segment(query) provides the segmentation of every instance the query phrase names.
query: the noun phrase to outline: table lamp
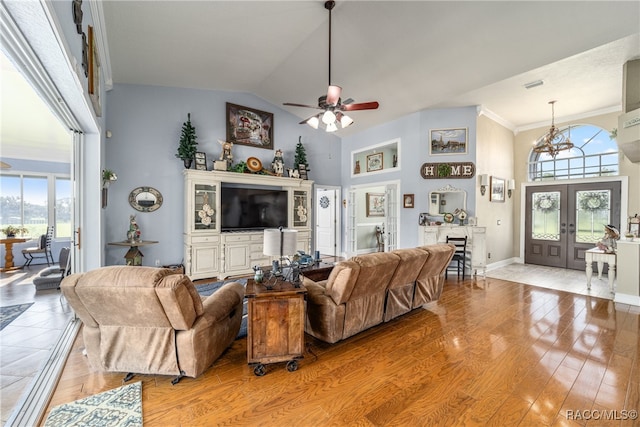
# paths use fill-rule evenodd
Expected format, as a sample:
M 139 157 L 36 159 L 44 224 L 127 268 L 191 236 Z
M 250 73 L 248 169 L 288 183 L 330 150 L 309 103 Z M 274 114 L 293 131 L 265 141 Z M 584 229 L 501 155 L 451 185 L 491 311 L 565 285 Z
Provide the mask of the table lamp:
M 279 265 L 274 262 L 274 266 L 272 269 L 272 276 L 276 276 L 283 275 L 283 271 L 281 265 L 285 257 L 285 256 L 294 255 L 297 250 L 297 230 L 285 229 L 282 226 L 277 229 L 264 229 L 263 254 L 265 255 L 279 258 Z

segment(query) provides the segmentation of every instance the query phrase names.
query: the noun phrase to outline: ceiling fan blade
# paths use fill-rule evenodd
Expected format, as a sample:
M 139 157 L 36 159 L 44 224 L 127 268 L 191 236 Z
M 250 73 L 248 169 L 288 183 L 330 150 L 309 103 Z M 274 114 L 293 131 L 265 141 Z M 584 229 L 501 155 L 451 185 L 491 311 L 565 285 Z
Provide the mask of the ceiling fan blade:
M 346 111 L 365 110 L 376 109 L 379 107 L 379 103 L 376 101 L 372 101 L 374 102 L 367 102 L 354 104 L 342 105 L 341 110 Z
M 336 105 L 338 102 L 340 98 L 342 88 L 340 86 L 330 85 L 328 89 L 326 100 L 327 105 Z
M 283 103 L 283 105 L 288 106 L 304 107 L 307 108 L 321 109 L 320 107 L 316 106 L 308 105 L 304 104 L 292 103 Z

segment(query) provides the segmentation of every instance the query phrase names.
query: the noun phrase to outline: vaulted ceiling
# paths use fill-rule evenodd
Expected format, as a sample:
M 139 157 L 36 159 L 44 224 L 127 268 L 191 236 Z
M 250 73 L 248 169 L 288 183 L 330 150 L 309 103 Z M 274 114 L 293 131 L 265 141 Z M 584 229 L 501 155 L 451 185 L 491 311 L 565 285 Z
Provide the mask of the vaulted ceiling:
M 556 121 L 620 109 L 622 101 L 622 67 L 626 61 L 640 57 L 640 1 L 468 1 L 338 1 L 333 13 L 332 84 L 343 86 L 343 98 L 351 97 L 357 102 L 379 100 L 380 109 L 351 113 L 356 124 L 337 133 L 342 137 L 423 109 L 480 105 L 514 131 L 550 123 L 549 100 L 556 100 Z M 250 92 L 280 107 L 285 101 L 315 105 L 318 97 L 326 93 L 328 83 L 328 14 L 323 1 L 138 1 L 102 1 L 112 82 Z M 315 110 L 295 107 L 281 107 L 303 119 L 313 114 Z M 31 116 L 30 125 L 20 124 L 22 133 L 35 129 L 40 121 Z M 524 84 L 541 79 L 545 84 L 526 90 Z M 7 125 L 3 117 L 3 152 Z
M 356 124 L 338 133 L 344 135 L 424 109 L 473 105 L 480 105 L 498 115 L 512 129 L 550 120 L 549 100 L 556 99 L 556 116 L 574 116 L 604 109 L 620 108 L 622 95 L 622 64 L 640 56 L 640 2 L 508 1 L 338 1 L 332 15 L 332 83 L 343 87 L 343 98 L 351 97 L 357 102 L 379 100 L 380 110 L 353 113 Z M 114 82 L 251 92 L 280 107 L 284 101 L 316 105 L 318 97 L 326 93 L 328 82 L 328 13 L 322 1 L 112 1 L 103 3 Z M 315 110 L 295 107 L 282 107 L 301 118 L 308 118 Z M 542 79 L 544 84 L 528 91 L 523 84 Z

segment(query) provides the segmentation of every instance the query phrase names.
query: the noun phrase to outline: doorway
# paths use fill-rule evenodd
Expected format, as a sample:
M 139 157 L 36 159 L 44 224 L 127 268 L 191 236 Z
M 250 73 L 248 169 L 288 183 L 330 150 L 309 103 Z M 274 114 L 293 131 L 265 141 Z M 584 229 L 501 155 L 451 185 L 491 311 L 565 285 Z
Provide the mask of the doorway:
M 618 230 L 621 207 L 621 183 L 617 181 L 571 184 L 557 184 L 541 186 L 531 186 L 526 188 L 525 211 L 525 263 L 579 270 L 585 270 L 585 251 L 592 248 L 604 236 L 604 225 L 613 224 Z
M 341 243 L 339 230 L 341 229 L 340 211 L 341 187 L 325 186 L 316 186 L 315 191 L 315 245 L 316 251 L 319 251 L 321 255 L 335 256 L 339 255 Z

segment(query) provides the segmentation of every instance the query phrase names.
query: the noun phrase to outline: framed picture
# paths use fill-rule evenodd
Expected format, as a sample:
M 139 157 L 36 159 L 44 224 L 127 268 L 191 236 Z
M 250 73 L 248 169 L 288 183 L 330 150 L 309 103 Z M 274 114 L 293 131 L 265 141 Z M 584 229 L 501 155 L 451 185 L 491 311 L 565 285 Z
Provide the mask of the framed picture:
M 206 154 L 203 152 L 196 152 L 195 157 L 195 169 L 198 170 L 207 170 L 206 161 Z
M 236 144 L 245 145 L 267 149 L 273 149 L 273 127 L 274 119 L 273 114 L 255 109 L 226 102 L 227 141 Z
M 102 112 L 100 94 L 100 63 L 98 55 L 98 51 L 95 43 L 93 27 L 88 25 L 88 91 L 96 116 L 101 118 Z
M 637 237 L 640 236 L 640 223 L 629 223 L 628 232 L 629 233 L 630 233 Z
M 430 130 L 429 140 L 430 142 L 430 155 L 441 155 L 462 154 L 466 154 L 468 150 L 467 132 L 467 128 L 457 128 L 453 129 L 436 129 Z
M 505 202 L 505 181 L 504 179 L 491 176 L 490 179 L 490 187 L 489 200 L 492 202 Z
M 403 195 L 403 204 L 404 208 L 414 208 L 414 194 L 407 194 Z
M 366 193 L 366 217 L 381 217 L 385 216 L 384 209 L 384 193 Z
M 367 155 L 366 159 L 367 167 L 367 172 L 377 171 L 383 169 L 383 153 L 381 152 L 379 153 L 378 153 Z

